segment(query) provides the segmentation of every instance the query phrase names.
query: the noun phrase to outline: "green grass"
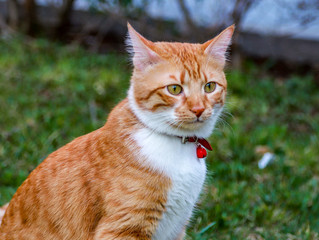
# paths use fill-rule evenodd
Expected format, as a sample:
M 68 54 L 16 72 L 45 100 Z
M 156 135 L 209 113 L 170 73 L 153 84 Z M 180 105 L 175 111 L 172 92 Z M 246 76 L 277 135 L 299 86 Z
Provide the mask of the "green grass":
M 200 240 L 213 239 L 292 239 L 319 239 L 319 86 L 314 83 L 312 75 L 302 76 L 292 76 L 286 79 L 277 79 L 267 74 L 267 68 L 247 62 L 242 72 L 228 71 L 229 92 L 227 109 L 224 118 L 210 139 L 214 149 L 207 160 L 210 171 L 206 187 L 197 212 L 190 226 L 188 233 L 190 239 Z M 96 55 L 74 46 L 61 46 L 41 40 L 27 42 L 23 39 L 0 40 L 0 205 L 8 202 L 18 187 L 33 169 L 51 152 L 75 138 L 91 131 L 103 125 L 109 111 L 125 96 L 129 84 L 130 68 L 125 56 L 111 55 Z M 261 156 L 255 151 L 258 146 L 266 146 L 277 155 L 275 161 L 265 169 L 260 170 L 257 164 Z

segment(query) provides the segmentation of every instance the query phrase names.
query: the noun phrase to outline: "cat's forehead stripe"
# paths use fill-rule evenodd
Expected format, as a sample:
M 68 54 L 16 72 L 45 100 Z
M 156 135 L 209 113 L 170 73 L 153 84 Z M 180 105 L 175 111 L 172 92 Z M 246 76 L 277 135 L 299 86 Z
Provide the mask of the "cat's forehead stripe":
M 204 71 L 203 74 L 205 82 L 209 82 L 207 80 L 207 76 Z
M 169 78 L 173 79 L 177 81 L 179 80 L 173 75 L 169 75 Z
M 194 65 L 196 65 L 196 70 L 194 72 L 196 76 L 194 76 L 198 79 L 202 78 L 201 77 L 201 68 L 200 66 L 201 64 L 198 60 L 195 54 L 194 59 Z
M 184 69 L 181 73 L 180 80 L 182 85 L 183 83 L 184 85 L 185 77 L 185 71 Z

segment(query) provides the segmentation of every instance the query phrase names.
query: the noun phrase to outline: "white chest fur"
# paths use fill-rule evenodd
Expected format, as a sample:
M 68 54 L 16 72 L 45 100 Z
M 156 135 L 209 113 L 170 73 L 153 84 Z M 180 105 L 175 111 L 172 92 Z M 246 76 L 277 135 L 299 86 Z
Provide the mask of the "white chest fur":
M 175 240 L 180 233 L 182 232 L 183 228 L 191 216 L 194 207 L 201 191 L 205 179 L 206 171 L 206 167 L 204 159 L 198 159 L 196 155 L 196 144 L 190 143 L 182 144 L 179 138 L 156 133 L 146 128 L 138 131 L 134 136 L 134 137 L 141 149 L 141 153 L 147 160 L 147 164 L 157 171 L 159 171 L 169 177 L 172 182 L 172 187 L 169 191 L 168 196 L 168 200 L 166 206 L 166 210 L 157 228 L 155 235 L 153 236 L 153 240 Z

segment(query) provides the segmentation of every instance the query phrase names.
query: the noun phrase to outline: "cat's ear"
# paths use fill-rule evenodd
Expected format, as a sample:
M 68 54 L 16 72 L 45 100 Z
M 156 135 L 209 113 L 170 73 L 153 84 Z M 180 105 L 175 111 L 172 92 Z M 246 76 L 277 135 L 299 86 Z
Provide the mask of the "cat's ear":
M 228 47 L 231 43 L 232 36 L 235 28 L 235 25 L 231 25 L 231 26 L 225 29 L 224 31 L 214 38 L 201 45 L 205 49 L 204 52 L 206 54 L 219 64 L 222 66 L 224 66 L 226 62 L 226 52 Z
M 129 23 L 127 24 L 128 28 L 128 36 L 126 40 L 126 43 L 128 51 L 131 55 L 133 62 L 134 67 L 140 70 L 144 70 L 147 66 L 158 63 L 161 59 L 159 55 L 154 51 L 155 46 L 154 43 L 148 40 L 135 31 L 132 26 Z

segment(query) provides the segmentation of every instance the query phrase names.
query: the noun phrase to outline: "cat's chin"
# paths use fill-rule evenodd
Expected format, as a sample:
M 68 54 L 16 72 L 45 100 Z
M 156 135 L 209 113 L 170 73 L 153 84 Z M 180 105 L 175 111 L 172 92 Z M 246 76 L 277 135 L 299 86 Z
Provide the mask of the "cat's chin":
M 195 131 L 199 130 L 203 127 L 205 126 L 205 121 L 199 121 L 195 120 L 197 121 L 184 122 L 178 123 L 175 125 L 172 126 L 178 130 L 191 131 Z

